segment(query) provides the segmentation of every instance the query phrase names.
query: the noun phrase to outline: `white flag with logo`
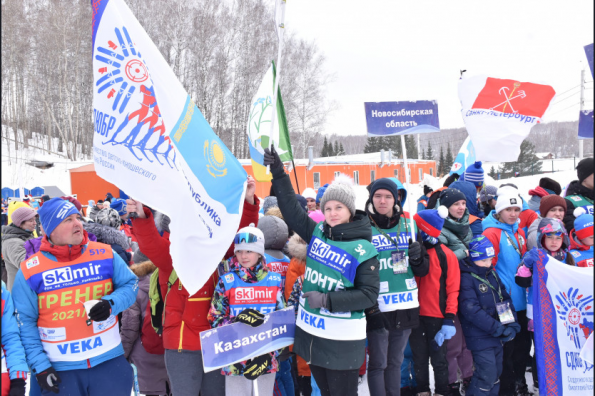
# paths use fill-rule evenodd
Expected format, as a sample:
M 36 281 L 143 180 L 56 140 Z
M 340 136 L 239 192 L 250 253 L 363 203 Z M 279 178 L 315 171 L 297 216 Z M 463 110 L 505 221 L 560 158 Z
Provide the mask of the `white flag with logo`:
M 159 51 L 125 3 L 121 0 L 93 0 L 93 64 L 94 86 L 93 114 L 95 123 L 94 148 L 95 169 L 98 175 L 119 187 L 132 197 L 170 216 L 171 244 L 170 249 L 173 265 L 182 283 L 191 295 L 198 291 L 212 274 L 232 242 L 241 218 L 247 175 L 237 160 L 217 136 L 184 89 Z
M 462 107 L 462 116 L 476 152 L 476 161 L 483 161 L 513 162 L 517 160 L 520 153 L 520 146 L 522 142 L 528 135 L 532 127 L 540 122 L 555 95 L 555 91 L 551 86 L 505 79 L 501 79 L 484 76 L 475 76 L 459 80 L 458 92 Z

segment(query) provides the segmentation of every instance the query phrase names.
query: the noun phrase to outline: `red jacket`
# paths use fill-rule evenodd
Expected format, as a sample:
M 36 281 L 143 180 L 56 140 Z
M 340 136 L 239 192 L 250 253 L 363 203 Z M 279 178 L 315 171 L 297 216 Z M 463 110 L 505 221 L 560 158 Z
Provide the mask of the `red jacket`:
M 429 272 L 425 277 L 415 277 L 418 287 L 420 308 L 419 315 L 429 317 L 453 319 L 457 312 L 458 308 L 458 299 L 460 287 L 460 269 L 458 260 L 455 254 L 445 245 L 439 243 L 431 248 L 426 247 L 430 259 L 429 264 Z M 446 268 L 446 274 L 442 271 Z
M 519 218 L 520 219 L 519 228 L 526 232 L 528 228 L 533 222 L 539 218 L 539 215 L 534 211 L 530 209 L 525 209 L 520 213 Z
M 201 350 L 199 332 L 211 329 L 207 316 L 218 279 L 217 270 L 197 293 L 191 296 L 183 286 L 178 279 L 172 286 L 165 299 L 163 331 L 163 345 L 165 349 L 182 350 Z M 134 233 L 138 241 L 140 250 L 159 268 L 159 281 L 163 297 L 167 291 L 167 281 L 173 269 L 172 259 L 169 250 L 170 243 L 169 239 L 160 236 L 155 224 L 151 211 L 145 207 L 144 211 L 146 219 L 136 218 L 132 220 Z M 247 227 L 250 223 L 258 224 L 259 199 L 255 196 L 255 204 L 253 205 L 245 201 L 239 228 Z M 233 242 L 224 257 L 226 259 L 232 256 L 234 252 Z

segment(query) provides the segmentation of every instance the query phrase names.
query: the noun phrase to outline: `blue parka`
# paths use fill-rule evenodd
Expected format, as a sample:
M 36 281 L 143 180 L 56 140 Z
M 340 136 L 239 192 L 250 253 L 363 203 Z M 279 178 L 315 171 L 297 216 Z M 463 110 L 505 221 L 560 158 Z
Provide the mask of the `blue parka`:
M 21 342 L 20 333 L 16 317 L 12 298 L 10 293 L 7 289 L 4 281 L 1 282 L 2 314 L 2 326 L 1 337 L 3 366 L 5 363 L 11 380 L 19 378 L 25 379 L 29 370 L 26 360 L 25 351 Z
M 515 277 L 517 269 L 526 250 L 526 242 L 523 231 L 519 227 L 518 222 L 512 225 L 501 222 L 494 217 L 496 211 L 492 210 L 486 218 L 481 222 L 484 230 L 483 235 L 487 237 L 493 244 L 497 259 L 495 269 L 506 288 L 506 290 L 512 298 L 516 311 L 526 310 L 526 289 L 516 284 Z M 517 251 L 519 248 L 520 254 Z
M 461 280 L 459 296 L 459 316 L 467 347 L 470 350 L 482 350 L 502 345 L 501 339 L 491 336 L 501 325 L 495 304 L 500 301 L 499 293 L 471 275 L 473 273 L 489 282 L 496 290 L 500 289 L 503 298 L 502 302 L 508 302 L 516 321 L 516 313 L 511 298 L 493 268 L 480 267 L 476 265 L 468 257 L 459 261 L 461 276 Z

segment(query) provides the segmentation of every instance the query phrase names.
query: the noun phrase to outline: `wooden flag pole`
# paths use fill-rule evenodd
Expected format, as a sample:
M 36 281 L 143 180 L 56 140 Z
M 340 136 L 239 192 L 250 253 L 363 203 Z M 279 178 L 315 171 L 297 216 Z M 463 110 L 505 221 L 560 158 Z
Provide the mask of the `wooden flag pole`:
M 405 174 L 407 187 L 410 188 L 411 186 L 411 179 L 409 174 L 409 170 L 407 158 L 407 154 L 405 142 L 404 135 L 400 135 L 405 169 Z M 411 233 L 412 241 L 416 241 L 415 222 L 413 221 L 412 204 L 412 200 L 410 196 L 408 204 L 411 226 Z

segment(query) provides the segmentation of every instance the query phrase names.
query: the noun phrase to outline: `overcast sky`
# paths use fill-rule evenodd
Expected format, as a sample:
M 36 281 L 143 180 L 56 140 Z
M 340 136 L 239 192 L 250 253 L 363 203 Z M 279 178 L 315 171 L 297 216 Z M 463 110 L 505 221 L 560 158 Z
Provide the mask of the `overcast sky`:
M 329 119 L 324 132 L 343 134 L 366 134 L 364 101 L 437 100 L 441 129 L 463 127 L 457 90 L 460 69 L 467 69 L 467 75 L 486 74 L 493 77 L 514 79 L 552 85 L 558 94 L 544 121 L 578 120 L 580 89 L 564 92 L 580 84 L 580 71 L 586 68 L 586 108 L 593 108 L 593 84 L 583 47 L 593 42 L 594 22 L 593 0 L 561 1 L 517 1 L 371 0 L 287 0 L 286 27 L 302 38 L 315 41 L 327 58 L 327 69 L 336 75 L 335 81 L 329 85 L 327 97 L 340 105 Z

